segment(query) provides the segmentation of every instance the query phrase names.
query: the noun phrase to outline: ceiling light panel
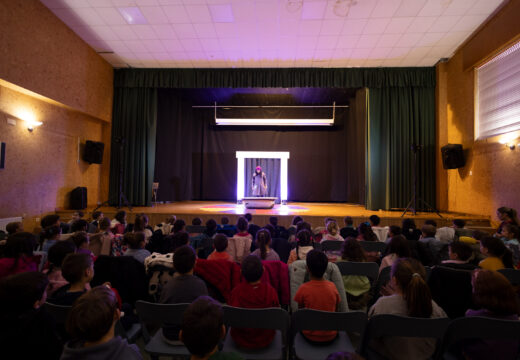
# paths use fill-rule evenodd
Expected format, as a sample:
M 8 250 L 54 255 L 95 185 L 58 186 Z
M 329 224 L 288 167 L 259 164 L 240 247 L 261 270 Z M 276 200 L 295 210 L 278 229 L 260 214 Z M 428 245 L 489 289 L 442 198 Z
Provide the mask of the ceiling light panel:
M 234 22 L 233 10 L 230 4 L 225 4 L 223 5 L 210 5 L 208 6 L 213 22 L 218 23 L 230 23 Z
M 117 9 L 126 22 L 131 25 L 135 25 L 140 24 L 140 25 L 148 23 L 145 17 L 138 7 L 119 7 Z M 108 20 L 115 22 L 113 23 L 108 23 L 111 25 L 119 25 L 125 23 L 117 22 L 116 13 L 107 9 L 100 9 L 100 12 L 108 14 Z

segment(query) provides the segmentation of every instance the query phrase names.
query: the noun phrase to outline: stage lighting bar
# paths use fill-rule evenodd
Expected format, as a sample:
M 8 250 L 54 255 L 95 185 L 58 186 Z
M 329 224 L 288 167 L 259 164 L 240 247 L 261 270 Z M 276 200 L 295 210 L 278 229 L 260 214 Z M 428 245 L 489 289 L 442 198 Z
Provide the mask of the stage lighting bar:
M 229 126 L 330 126 L 334 125 L 334 118 L 330 119 L 264 119 L 260 118 L 254 119 L 255 118 L 248 119 L 226 118 L 216 118 L 216 125 Z

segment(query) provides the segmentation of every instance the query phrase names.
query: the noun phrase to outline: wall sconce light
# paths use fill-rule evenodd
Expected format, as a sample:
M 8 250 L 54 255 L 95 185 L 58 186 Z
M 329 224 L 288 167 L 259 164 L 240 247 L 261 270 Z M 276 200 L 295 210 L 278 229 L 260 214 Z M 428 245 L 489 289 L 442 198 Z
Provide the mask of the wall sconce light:
M 43 123 L 39 121 L 31 120 L 27 120 L 25 121 L 28 131 L 31 132 L 33 131 L 35 127 L 41 126 Z
M 516 139 L 506 138 L 502 138 L 504 139 L 499 140 L 499 143 L 504 145 L 510 149 L 510 150 L 514 150 L 517 146 L 520 146 L 520 144 L 516 144 Z

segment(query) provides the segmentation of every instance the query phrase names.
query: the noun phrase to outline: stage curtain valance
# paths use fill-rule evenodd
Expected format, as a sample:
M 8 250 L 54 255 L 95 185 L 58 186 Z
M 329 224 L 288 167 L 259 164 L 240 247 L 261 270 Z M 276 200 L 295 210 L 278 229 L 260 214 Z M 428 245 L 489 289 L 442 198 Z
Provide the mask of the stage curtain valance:
M 434 68 L 333 68 L 329 69 L 303 68 L 271 69 L 259 69 L 255 68 L 247 69 L 115 69 L 115 88 L 215 88 L 280 87 L 318 87 L 329 88 L 333 87 L 346 88 L 357 88 L 366 87 L 370 88 L 393 87 L 435 87 L 436 76 Z

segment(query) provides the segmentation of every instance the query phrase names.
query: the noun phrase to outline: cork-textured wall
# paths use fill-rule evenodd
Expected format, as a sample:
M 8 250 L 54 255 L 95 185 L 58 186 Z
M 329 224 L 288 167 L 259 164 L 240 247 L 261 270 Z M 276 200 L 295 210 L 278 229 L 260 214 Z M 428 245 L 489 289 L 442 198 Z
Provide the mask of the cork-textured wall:
M 496 220 L 495 209 L 501 206 L 508 206 L 520 209 L 520 192 L 517 187 L 520 182 L 520 149 L 511 150 L 504 145 L 498 143 L 499 137 L 474 141 L 474 66 L 494 55 L 506 44 L 510 44 L 520 36 L 520 26 L 516 15 L 520 12 L 520 0 L 511 0 L 465 44 L 456 53 L 448 62 L 437 64 L 437 132 L 437 149 L 440 159 L 440 148 L 447 143 L 461 143 L 465 150 L 466 165 L 461 169 L 443 170 L 441 161 L 437 161 L 437 187 L 438 191 L 437 206 L 442 210 L 490 216 Z M 484 49 L 474 45 L 485 43 Z M 507 28 L 496 24 L 508 24 Z
M 113 85 L 113 68 L 38 0 L 9 0 L 0 2 L 0 78 L 105 121 L 111 121 Z

